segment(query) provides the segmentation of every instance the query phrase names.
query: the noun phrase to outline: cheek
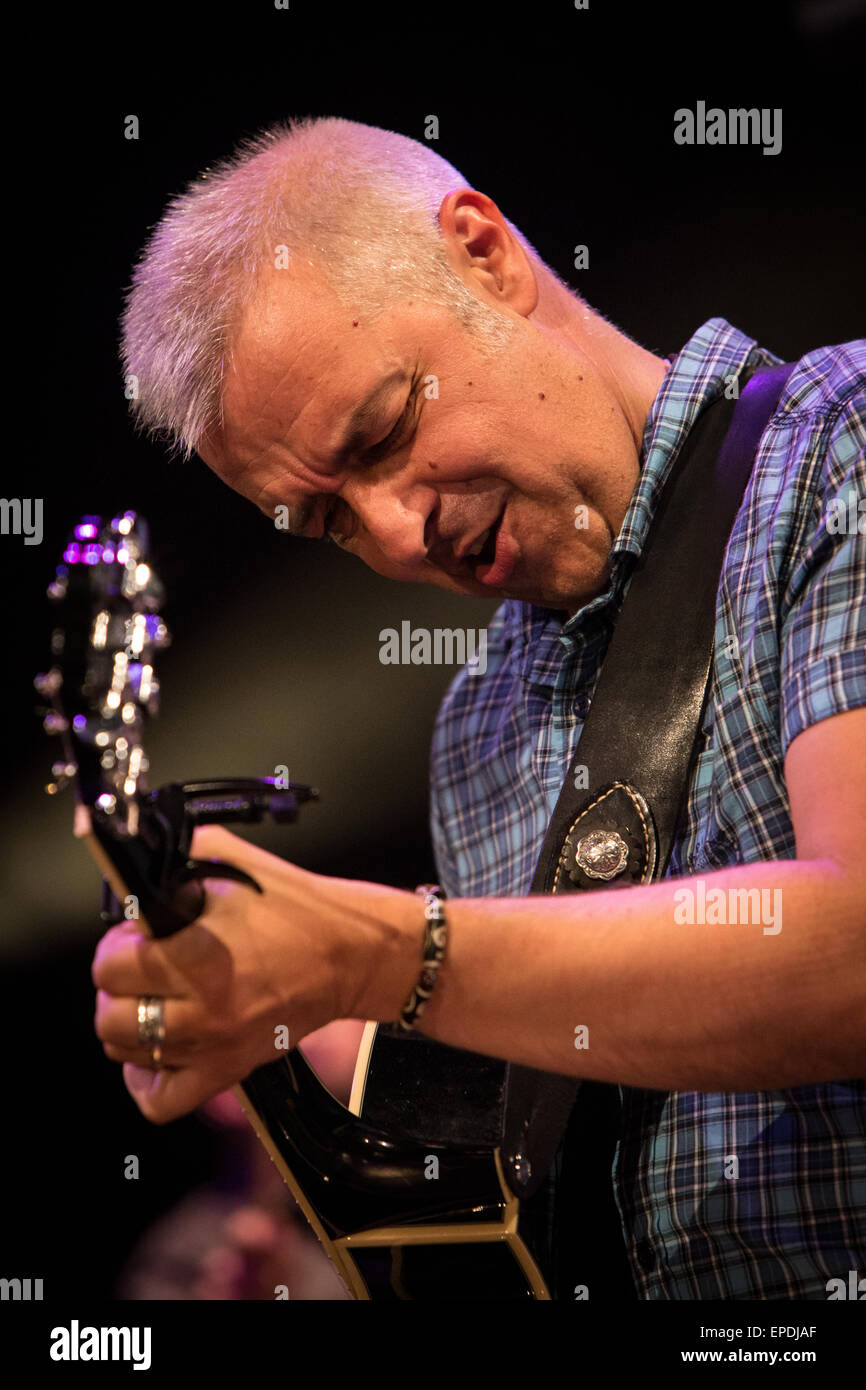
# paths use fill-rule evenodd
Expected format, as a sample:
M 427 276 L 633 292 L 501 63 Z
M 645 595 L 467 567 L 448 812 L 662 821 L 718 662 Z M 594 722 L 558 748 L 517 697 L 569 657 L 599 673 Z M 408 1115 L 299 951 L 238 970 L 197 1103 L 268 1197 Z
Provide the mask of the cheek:
M 425 400 L 417 432 L 408 452 L 407 463 L 422 481 L 436 485 L 460 483 L 470 488 L 481 479 L 499 476 L 502 466 L 515 452 L 524 453 L 524 426 L 520 418 L 504 412 L 496 402 L 451 403 L 446 384 L 440 383 L 440 399 Z

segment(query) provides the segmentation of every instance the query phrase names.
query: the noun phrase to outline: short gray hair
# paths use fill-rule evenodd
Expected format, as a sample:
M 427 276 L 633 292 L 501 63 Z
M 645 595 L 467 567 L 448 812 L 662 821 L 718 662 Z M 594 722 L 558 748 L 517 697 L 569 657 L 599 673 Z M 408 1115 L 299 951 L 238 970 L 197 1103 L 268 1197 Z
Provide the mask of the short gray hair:
M 470 186 L 458 171 L 428 146 L 397 133 L 334 117 L 306 118 L 276 125 L 241 144 L 232 156 L 201 175 L 171 202 L 153 230 L 133 273 L 122 321 L 122 361 L 135 422 L 188 459 L 221 419 L 222 378 L 234 328 L 254 291 L 259 268 L 281 245 L 317 267 L 347 305 L 371 318 L 399 299 L 414 296 L 449 307 L 484 350 L 495 353 L 510 339 L 514 322 L 473 294 L 448 263 L 437 218 L 442 200 L 450 190 Z M 533 259 L 538 253 L 510 221 L 508 226 Z

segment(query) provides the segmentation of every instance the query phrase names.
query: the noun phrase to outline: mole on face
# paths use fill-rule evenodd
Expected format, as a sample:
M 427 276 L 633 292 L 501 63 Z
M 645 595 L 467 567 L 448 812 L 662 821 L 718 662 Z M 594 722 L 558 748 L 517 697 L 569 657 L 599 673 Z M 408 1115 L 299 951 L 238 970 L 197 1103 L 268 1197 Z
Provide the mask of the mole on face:
M 539 400 L 544 400 L 545 398 L 545 393 L 539 391 L 538 396 Z

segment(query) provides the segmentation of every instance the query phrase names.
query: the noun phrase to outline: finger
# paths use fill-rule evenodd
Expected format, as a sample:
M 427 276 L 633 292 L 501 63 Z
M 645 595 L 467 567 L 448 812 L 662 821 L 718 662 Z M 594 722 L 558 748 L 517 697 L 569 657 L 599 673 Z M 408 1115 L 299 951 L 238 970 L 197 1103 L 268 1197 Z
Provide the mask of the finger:
M 110 1047 L 127 1055 L 111 1055 L 113 1060 L 141 1060 L 144 1055 L 149 1055 L 152 1044 L 143 1044 L 139 1035 L 138 1016 L 138 999 L 128 997 L 118 998 L 100 989 L 97 993 L 94 1026 L 97 1036 L 106 1048 Z M 165 1035 L 161 1047 L 165 1061 L 180 1064 L 208 1044 L 212 1034 L 199 1007 L 193 1003 L 169 998 L 163 1001 L 163 1018 Z
M 208 912 L 204 911 L 197 920 L 168 937 L 155 940 L 143 935 L 140 930 L 128 931 L 129 924 L 111 928 L 98 944 L 91 972 L 94 985 L 118 996 L 147 994 L 185 998 L 194 993 L 193 982 L 202 978 L 202 971 L 214 982 L 230 974 L 231 963 L 224 944 L 207 923 Z M 208 896 L 208 909 L 212 906 Z
M 292 872 L 302 875 L 306 873 L 286 860 L 247 841 L 220 826 L 212 825 L 198 827 L 193 831 L 192 852 L 195 858 L 220 860 L 235 865 L 250 874 L 266 890 L 271 880 L 277 880 Z M 209 880 L 208 884 L 222 882 L 219 880 Z
M 144 1117 L 154 1124 L 166 1123 L 191 1111 L 224 1088 L 225 1082 L 217 1079 L 213 1073 L 189 1067 L 176 1070 L 153 1070 L 133 1064 L 126 1064 L 123 1068 L 124 1083 Z
M 184 994 L 182 976 L 171 966 L 163 941 L 150 940 L 134 923 L 123 923 L 110 928 L 98 943 L 91 969 L 92 984 L 113 994 L 159 995 Z
M 132 1048 L 120 1047 L 108 1043 L 103 1045 L 103 1051 L 109 1061 L 121 1064 L 131 1064 L 140 1068 L 145 1068 L 154 1072 L 163 1069 L 173 1070 L 184 1064 L 176 1061 L 172 1062 L 166 1059 L 164 1049 L 160 1047 L 158 1063 L 154 1061 L 154 1046 Z

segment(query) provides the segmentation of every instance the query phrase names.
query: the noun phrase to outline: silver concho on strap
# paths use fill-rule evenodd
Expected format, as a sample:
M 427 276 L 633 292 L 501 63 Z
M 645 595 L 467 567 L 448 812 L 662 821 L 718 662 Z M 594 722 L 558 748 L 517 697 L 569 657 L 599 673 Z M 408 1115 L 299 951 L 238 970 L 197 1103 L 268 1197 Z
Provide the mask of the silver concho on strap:
M 609 881 L 616 877 L 627 865 L 629 852 L 628 846 L 616 831 L 595 831 L 585 836 L 578 841 L 575 852 L 575 864 L 590 878 Z
M 582 890 L 598 891 L 602 887 L 621 888 L 629 884 L 648 883 L 653 880 L 658 852 L 658 840 L 650 808 L 641 793 L 627 783 L 616 781 L 591 794 L 592 798 L 572 823 L 562 847 L 551 890 L 555 893 Z

